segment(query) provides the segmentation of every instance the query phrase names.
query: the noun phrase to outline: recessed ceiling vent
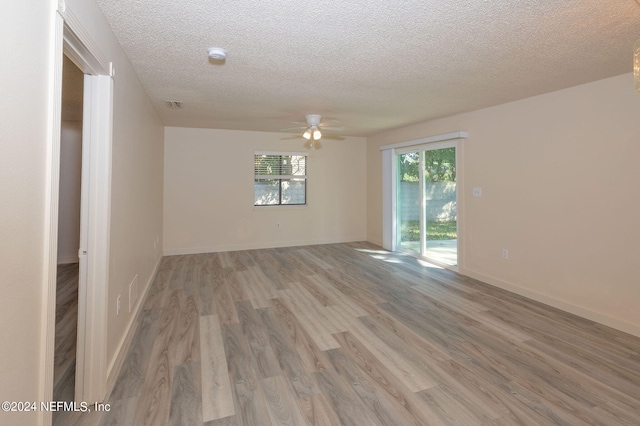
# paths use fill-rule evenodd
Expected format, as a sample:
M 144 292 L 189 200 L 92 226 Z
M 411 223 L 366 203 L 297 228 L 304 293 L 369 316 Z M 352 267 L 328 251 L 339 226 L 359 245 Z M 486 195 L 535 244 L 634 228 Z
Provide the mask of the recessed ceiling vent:
M 171 109 L 181 109 L 182 107 L 182 101 L 170 100 L 165 100 L 164 102 L 167 107 Z

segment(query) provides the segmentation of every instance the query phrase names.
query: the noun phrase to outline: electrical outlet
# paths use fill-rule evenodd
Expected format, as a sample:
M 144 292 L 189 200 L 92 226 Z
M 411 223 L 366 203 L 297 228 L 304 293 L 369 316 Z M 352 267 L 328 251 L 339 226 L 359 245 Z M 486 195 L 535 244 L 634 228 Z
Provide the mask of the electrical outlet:
M 482 188 L 480 187 L 474 187 L 473 190 L 473 197 L 482 197 Z
M 281 225 L 278 221 L 278 223 L 276 223 L 276 227 L 279 228 L 281 227 Z
M 502 249 L 502 257 L 503 259 L 507 259 L 509 258 L 509 254 L 508 249 Z
M 116 305 L 116 314 L 119 315 L 121 307 L 121 295 L 119 294 L 117 298 Z

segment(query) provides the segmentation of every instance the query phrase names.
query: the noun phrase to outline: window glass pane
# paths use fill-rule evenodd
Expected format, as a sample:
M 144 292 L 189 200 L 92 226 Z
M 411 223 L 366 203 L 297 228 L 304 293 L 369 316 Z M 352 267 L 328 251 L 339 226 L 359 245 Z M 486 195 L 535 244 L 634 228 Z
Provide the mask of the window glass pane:
M 279 187 L 280 179 L 256 179 L 254 185 L 254 205 L 275 205 L 279 204 Z
M 303 179 L 283 179 L 281 183 L 282 193 L 282 204 L 306 204 L 306 181 Z
M 301 176 L 306 175 L 306 156 L 283 156 L 283 165 L 282 169 L 283 171 L 282 175 L 292 175 Z
M 281 157 L 277 155 L 254 155 L 254 163 L 255 175 L 280 175 L 280 167 Z
M 306 205 L 306 156 L 290 154 L 255 154 L 254 159 L 254 205 L 258 206 L 271 205 Z

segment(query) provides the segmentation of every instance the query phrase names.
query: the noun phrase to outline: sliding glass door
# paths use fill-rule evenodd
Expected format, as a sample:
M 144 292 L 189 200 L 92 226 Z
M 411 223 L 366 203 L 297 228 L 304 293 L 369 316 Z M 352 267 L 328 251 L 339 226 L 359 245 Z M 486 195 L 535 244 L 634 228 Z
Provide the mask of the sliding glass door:
M 420 181 L 419 162 L 420 152 L 410 152 L 398 155 L 397 214 L 397 222 L 398 226 L 397 233 L 397 249 L 419 253 L 421 252 L 421 232 L 420 221 L 421 209 L 420 204 L 421 196 Z
M 401 251 L 411 252 L 436 262 L 452 266 L 457 266 L 457 193 L 456 170 L 456 148 L 455 143 L 443 144 L 423 145 L 416 149 L 396 151 L 397 162 L 396 167 L 396 248 Z

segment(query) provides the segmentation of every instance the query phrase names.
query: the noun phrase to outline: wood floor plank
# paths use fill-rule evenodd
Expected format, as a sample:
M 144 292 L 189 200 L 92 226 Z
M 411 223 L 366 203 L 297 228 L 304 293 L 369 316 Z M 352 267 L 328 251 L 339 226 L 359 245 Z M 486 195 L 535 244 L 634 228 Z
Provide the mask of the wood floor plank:
M 245 337 L 249 343 L 251 354 L 255 362 L 256 370 L 258 379 L 282 375 L 282 371 L 276 355 L 271 346 L 259 314 L 248 301 L 236 302 L 236 304 L 241 328 Z
M 234 301 L 231 294 L 227 280 L 224 280 L 220 285 L 216 286 L 213 293 L 214 300 L 214 304 L 216 307 L 216 311 L 222 324 L 227 324 L 238 323 L 239 320 Z
M 135 424 L 143 424 L 166 425 L 168 421 L 175 354 L 177 350 L 175 332 L 178 327 L 181 309 L 180 304 L 180 291 L 173 291 L 169 299 L 169 304 L 159 319 L 159 333 L 155 339 L 146 371 L 144 382 L 137 404 L 135 415 Z
M 637 408 L 617 401 L 612 401 L 593 409 L 594 414 L 600 421 L 601 416 L 604 418 L 599 422 L 602 424 L 619 424 L 627 426 L 636 426 L 638 421 L 638 412 Z
M 324 261 L 321 257 L 313 255 L 307 248 L 301 248 L 297 250 L 297 254 L 304 259 L 306 264 L 310 265 L 314 265 L 322 269 L 329 269 L 333 267 Z M 311 269 L 316 270 L 313 266 L 309 266 Z
M 346 380 L 351 386 L 363 405 L 372 415 L 376 417 L 381 424 L 408 425 L 414 425 L 418 426 L 425 424 L 424 419 L 417 418 L 394 398 L 388 398 L 388 394 L 384 390 L 379 387 L 377 382 L 361 371 L 356 364 L 352 362 L 342 349 L 334 349 L 327 352 L 338 374 Z
M 383 325 L 401 339 L 405 344 L 414 346 L 430 359 L 440 361 L 445 361 L 451 359 L 451 355 L 447 352 L 427 339 L 424 338 L 400 321 L 381 308 L 376 306 L 370 309 L 370 316 Z
M 323 311 L 324 307 L 313 301 L 313 297 L 298 289 L 279 290 L 280 298 L 283 303 L 287 306 L 288 310 L 294 314 L 299 322 L 321 350 L 325 350 L 338 348 L 340 346 L 330 334 L 341 331 L 333 322 L 329 321 L 327 313 Z
M 420 397 L 428 407 L 439 415 L 441 421 L 448 425 L 478 425 L 482 424 L 484 419 L 479 418 L 472 412 L 455 399 L 450 396 L 439 387 L 434 387 L 418 393 Z M 489 419 L 484 421 L 489 421 L 495 419 Z
M 200 316 L 201 373 L 202 393 L 202 420 L 205 422 L 230 416 L 235 414 L 235 410 L 229 378 L 229 373 L 219 320 L 216 315 Z
M 140 319 L 139 324 L 117 380 L 110 398 L 114 401 L 133 397 L 139 394 L 141 388 L 144 383 L 146 371 L 153 347 L 153 343 L 159 328 L 159 324 L 156 319 L 163 313 L 160 309 L 143 311 Z
M 244 289 L 252 305 L 256 309 L 270 307 L 269 300 L 279 297 L 279 294 L 276 286 L 264 274 L 259 268 L 254 266 L 247 268 L 239 273 L 238 277 L 241 281 Z
M 378 425 L 382 425 L 378 418 L 364 408 L 356 394 L 340 376 L 334 370 L 325 370 L 325 371 L 314 373 L 315 378 L 319 386 L 336 415 L 340 419 L 340 424 L 345 426 Z
M 272 425 L 293 426 L 300 426 L 308 424 L 305 418 L 302 414 L 296 402 L 296 399 L 292 398 L 293 394 L 290 383 L 282 376 L 275 376 L 260 380 L 261 387 L 264 395 Z
M 503 385 L 508 392 L 528 407 L 532 408 L 535 413 L 550 424 L 559 425 L 588 425 L 589 423 L 575 416 L 559 407 L 548 400 L 542 398 L 538 395 L 521 386 L 516 382 L 510 382 Z
M 189 296 L 183 303 L 177 330 L 176 331 L 178 340 L 176 346 L 175 364 L 179 364 L 199 362 L 201 354 L 200 343 L 200 336 L 199 325 L 200 327 L 198 300 L 193 296 Z
M 343 317 L 345 322 L 344 328 L 350 332 L 370 352 L 406 386 L 410 391 L 415 392 L 431 388 L 436 384 L 432 378 L 414 364 L 405 358 L 393 348 L 383 341 L 373 332 L 361 322 L 361 318 L 354 319 Z M 334 311 L 338 317 L 337 311 Z
M 203 423 L 203 426 L 238 426 L 239 424 L 236 416 L 230 416 L 225 418 Z
M 227 284 L 229 291 L 234 302 L 245 300 L 249 300 L 249 297 L 243 286 L 241 277 L 240 276 L 240 272 L 233 271 L 232 273 L 225 277 L 225 281 Z
M 78 308 L 78 281 L 79 267 L 77 263 L 58 265 L 57 271 L 56 292 L 55 341 L 54 358 L 54 400 L 73 400 L 61 397 L 65 387 L 64 381 L 68 382 L 74 378 L 75 361 L 77 334 Z M 71 383 L 71 393 L 75 387 Z
M 251 354 L 250 346 L 239 324 L 222 325 L 224 349 L 228 361 L 229 377 L 232 384 L 236 418 L 238 424 L 248 425 L 255 424 L 271 424 L 269 418 L 263 394 L 257 377 L 255 361 Z
M 278 361 L 283 373 L 290 381 L 298 398 L 309 397 L 318 392 L 317 386 L 309 371 L 305 368 L 304 364 L 299 354 L 296 349 L 295 344 L 290 337 L 282 327 L 277 316 L 273 313 L 272 308 L 267 308 L 259 310 L 260 317 L 270 344 Z
M 198 291 L 200 310 L 200 315 L 218 315 L 218 310 L 215 294 L 216 283 L 211 272 L 206 270 L 199 276 Z
M 485 326 L 493 329 L 497 332 L 502 334 L 507 338 L 514 341 L 523 342 L 531 339 L 533 337 L 503 321 L 499 318 L 493 315 L 491 311 L 476 312 L 475 318 Z
M 301 398 L 297 401 L 301 411 L 309 424 L 316 426 L 332 426 L 341 424 L 340 419 L 321 393 L 318 393 L 307 397 Z
M 297 352 L 305 366 L 306 371 L 310 373 L 323 370 L 330 368 L 331 364 L 328 358 L 307 332 L 294 314 L 289 309 L 285 303 L 279 299 L 272 299 L 273 313 L 278 317 L 283 329 L 289 336 L 295 347 Z M 339 346 L 336 340 L 335 344 Z
M 315 298 L 319 300 L 321 304 L 325 306 L 336 305 L 342 306 L 351 316 L 355 317 L 368 315 L 368 312 L 358 304 L 354 302 L 348 297 L 334 286 L 331 282 L 324 277 L 319 275 L 311 275 L 303 278 L 300 282 Z
M 404 409 L 409 414 L 410 418 L 418 422 L 418 424 L 426 424 L 435 425 L 444 424 L 439 420 L 439 416 L 420 400 L 415 393 L 405 386 L 402 381 L 349 332 L 335 334 L 336 339 L 340 342 L 342 352 L 349 355 L 349 359 L 359 367 L 361 371 L 369 377 L 370 381 L 377 384 L 380 390 L 386 393 L 390 401 L 400 409 Z M 335 367 L 339 371 L 340 367 Z
M 190 425 L 198 425 L 202 424 L 202 395 L 200 365 L 199 363 L 193 363 L 180 365 L 175 368 L 171 394 L 171 404 L 168 424 L 177 426 Z

